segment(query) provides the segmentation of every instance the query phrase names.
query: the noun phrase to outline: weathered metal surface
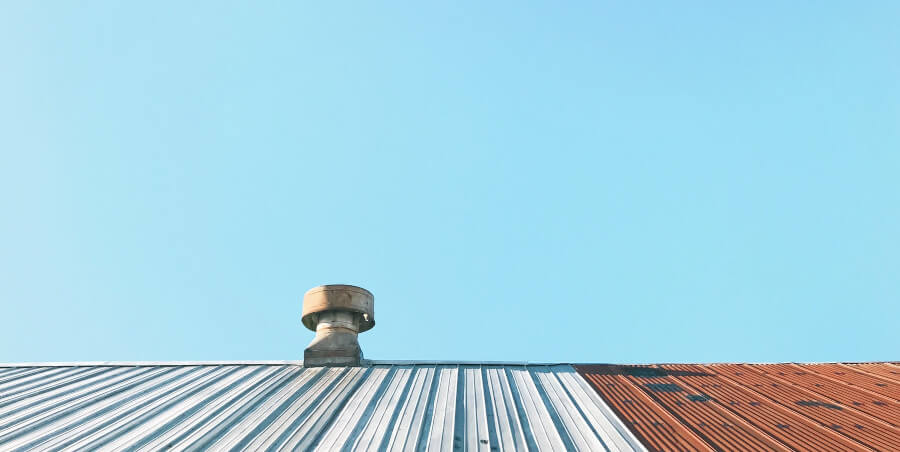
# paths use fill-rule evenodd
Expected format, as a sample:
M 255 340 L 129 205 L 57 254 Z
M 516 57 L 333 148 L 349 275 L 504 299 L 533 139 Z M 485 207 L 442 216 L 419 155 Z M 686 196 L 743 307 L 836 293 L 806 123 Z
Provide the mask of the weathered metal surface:
M 312 316 L 317 313 L 333 310 L 356 312 L 363 315 L 360 326 L 360 332 L 364 332 L 374 327 L 374 295 L 366 289 L 350 285 L 323 285 L 311 289 L 305 293 L 302 308 L 302 322 L 309 330 L 316 331 L 316 322 Z
M 746 364 L 626 366 L 612 365 L 591 365 L 575 366 L 650 450 L 900 450 L 900 407 L 896 398 L 900 378 L 895 377 L 898 367 L 890 363 L 863 364 Z
M 158 363 L 149 365 L 48 366 L 0 368 L 0 450 L 158 450 L 168 448 L 176 450 L 342 450 L 644 450 L 638 441 L 570 365 L 377 364 L 361 367 L 305 368 L 295 364 L 227 364 L 202 365 Z
M 326 285 L 312 288 L 304 295 L 302 311 L 302 323 L 308 328 L 316 332 L 316 336 L 304 351 L 304 365 L 308 367 L 329 366 L 360 366 L 362 359 L 362 351 L 358 341 L 358 333 L 371 329 L 374 325 L 374 297 L 369 291 L 355 286 L 345 285 Z

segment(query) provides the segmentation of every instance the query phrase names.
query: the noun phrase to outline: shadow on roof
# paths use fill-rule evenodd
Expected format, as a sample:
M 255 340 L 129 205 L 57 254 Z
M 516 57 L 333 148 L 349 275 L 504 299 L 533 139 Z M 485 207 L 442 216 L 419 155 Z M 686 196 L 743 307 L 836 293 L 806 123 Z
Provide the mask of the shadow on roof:
M 578 365 L 576 367 L 590 374 L 603 375 L 622 375 L 646 378 L 654 378 L 672 376 L 714 376 L 715 374 L 704 372 L 667 369 L 649 366 L 628 366 L 608 364 L 594 364 L 590 365 Z

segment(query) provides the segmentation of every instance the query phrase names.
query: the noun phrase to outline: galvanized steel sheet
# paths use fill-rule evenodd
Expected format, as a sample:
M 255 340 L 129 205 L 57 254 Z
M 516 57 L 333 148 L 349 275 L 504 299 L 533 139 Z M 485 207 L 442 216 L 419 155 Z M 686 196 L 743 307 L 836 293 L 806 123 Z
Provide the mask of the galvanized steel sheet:
M 158 363 L 154 365 L 37 366 L 0 368 L 0 450 L 206 450 L 429 450 L 646 450 L 570 365 L 378 364 L 365 367 L 306 368 L 293 364 L 228 364 L 202 365 Z

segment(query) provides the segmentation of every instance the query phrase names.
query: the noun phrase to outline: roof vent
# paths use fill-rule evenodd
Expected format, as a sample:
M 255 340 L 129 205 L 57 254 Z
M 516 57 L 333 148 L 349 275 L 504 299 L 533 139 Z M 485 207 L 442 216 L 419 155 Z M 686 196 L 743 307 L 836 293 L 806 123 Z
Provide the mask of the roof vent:
M 302 311 L 302 323 L 309 329 L 316 332 L 316 336 L 305 350 L 303 363 L 304 367 L 339 366 L 359 366 L 362 359 L 362 352 L 358 342 L 357 335 L 374 327 L 374 295 L 363 288 L 350 285 L 323 285 L 311 289 L 304 295 Z

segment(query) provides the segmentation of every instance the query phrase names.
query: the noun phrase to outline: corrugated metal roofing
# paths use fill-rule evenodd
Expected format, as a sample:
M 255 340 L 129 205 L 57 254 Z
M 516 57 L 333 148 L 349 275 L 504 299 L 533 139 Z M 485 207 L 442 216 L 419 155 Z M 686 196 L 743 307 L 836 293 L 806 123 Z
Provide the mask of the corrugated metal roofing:
M 39 366 L 0 368 L 0 449 L 7 450 L 156 450 L 165 449 L 192 450 L 208 448 L 238 450 L 282 449 L 437 450 L 644 450 L 640 443 L 570 365 L 547 365 L 376 364 L 368 367 L 304 368 L 294 364 L 230 364 L 200 365 L 159 363 L 155 365 Z
M 873 450 L 900 451 L 900 367 L 893 363 L 869 363 L 864 364 L 746 364 L 625 366 L 619 365 L 590 365 L 576 366 L 578 370 L 650 450 Z

